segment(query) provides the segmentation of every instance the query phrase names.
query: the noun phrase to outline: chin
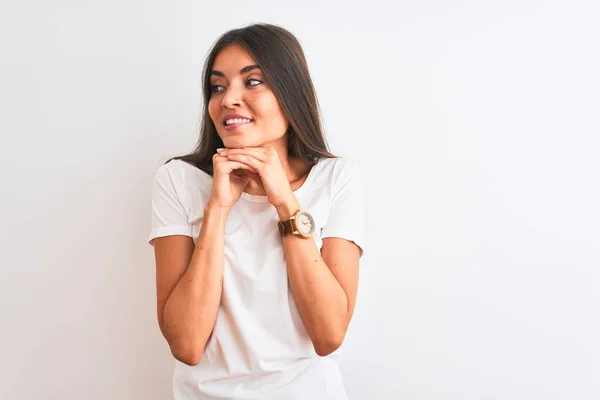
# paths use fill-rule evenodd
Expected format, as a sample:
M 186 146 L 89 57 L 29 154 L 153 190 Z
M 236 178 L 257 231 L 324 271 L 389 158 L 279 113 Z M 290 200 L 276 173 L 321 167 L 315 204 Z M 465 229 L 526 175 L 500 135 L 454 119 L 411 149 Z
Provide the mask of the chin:
M 260 138 L 256 139 L 256 135 L 254 135 L 249 132 L 238 134 L 232 134 L 226 131 L 222 138 L 223 143 L 226 148 L 234 149 L 248 147 L 262 147 L 268 144 L 273 145 L 281 140 L 285 140 L 285 134 L 279 135 L 272 137 L 266 137 L 262 134 Z M 250 139 L 254 136 L 254 140 Z
M 225 147 L 230 148 L 241 148 L 249 145 L 247 143 L 248 141 L 241 137 L 226 137 L 223 141 Z
M 229 138 L 225 140 L 223 140 L 223 142 L 225 147 L 231 149 L 238 149 L 246 147 L 254 147 L 256 146 L 250 143 L 246 140 L 240 139 L 235 139 Z
M 228 137 L 226 136 L 223 140 L 225 147 L 233 149 L 249 147 L 259 147 L 266 143 L 262 140 L 252 140 L 251 135 L 247 134 L 241 134 L 239 135 L 232 135 Z

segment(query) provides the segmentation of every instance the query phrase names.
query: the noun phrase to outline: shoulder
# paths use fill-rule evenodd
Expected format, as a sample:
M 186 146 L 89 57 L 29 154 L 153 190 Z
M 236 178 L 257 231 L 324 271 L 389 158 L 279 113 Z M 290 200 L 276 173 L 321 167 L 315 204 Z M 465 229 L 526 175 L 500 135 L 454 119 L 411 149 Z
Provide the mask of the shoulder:
M 212 176 L 193 165 L 183 160 L 175 159 L 161 165 L 157 169 L 154 176 L 153 188 L 155 192 L 168 193 L 169 196 L 177 199 L 192 212 L 192 209 L 198 201 L 203 202 L 208 201 L 212 188 Z
M 168 162 L 163 164 L 158 167 L 155 173 L 155 180 L 170 180 L 175 185 L 185 185 L 188 183 L 208 182 L 212 181 L 212 177 L 205 172 L 193 165 L 185 161 L 178 159 L 173 159 Z
M 351 159 L 346 157 L 337 157 L 335 158 L 324 158 L 320 160 L 317 165 L 318 167 L 317 174 L 321 179 L 325 179 L 329 181 L 331 185 L 335 185 L 351 179 L 357 179 L 362 180 L 364 175 L 362 170 L 358 163 Z
M 194 172 L 198 171 L 207 175 L 206 173 L 195 166 L 187 162 L 180 159 L 173 159 L 161 165 L 157 168 L 157 172 L 173 174 L 173 173 L 178 174 L 189 172 Z

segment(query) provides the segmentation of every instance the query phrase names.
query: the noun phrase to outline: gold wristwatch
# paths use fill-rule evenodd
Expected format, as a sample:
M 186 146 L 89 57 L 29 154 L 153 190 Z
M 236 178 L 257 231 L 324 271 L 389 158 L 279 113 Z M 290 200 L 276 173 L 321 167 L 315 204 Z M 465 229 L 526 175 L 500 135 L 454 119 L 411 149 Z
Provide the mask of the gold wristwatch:
M 282 237 L 291 234 L 303 238 L 309 238 L 313 236 L 315 229 L 315 224 L 314 219 L 311 214 L 305 211 L 298 210 L 291 218 L 285 221 L 281 221 L 278 223 L 279 231 Z

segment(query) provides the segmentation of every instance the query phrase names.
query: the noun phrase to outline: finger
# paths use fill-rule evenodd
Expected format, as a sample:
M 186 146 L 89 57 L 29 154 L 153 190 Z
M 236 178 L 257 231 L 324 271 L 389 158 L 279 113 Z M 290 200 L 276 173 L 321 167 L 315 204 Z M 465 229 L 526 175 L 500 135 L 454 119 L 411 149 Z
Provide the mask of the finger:
M 218 168 L 219 165 L 230 162 L 231 160 L 226 156 L 222 156 L 218 154 L 214 154 L 216 155 L 213 155 L 213 164 L 215 169 Z
M 220 163 L 225 162 L 229 160 L 226 156 L 223 156 L 219 154 L 214 154 L 212 158 L 213 164 L 215 165 Z
M 227 156 L 230 160 L 240 162 L 250 166 L 251 167 L 255 170 L 259 172 L 262 168 L 264 164 L 258 159 L 255 157 L 251 155 L 243 154 L 232 154 Z
M 238 153 L 243 152 L 249 150 L 253 150 L 258 152 L 267 154 L 268 153 L 273 150 L 274 150 L 274 148 L 268 147 L 244 147 L 242 148 L 227 148 L 217 149 L 217 153 L 224 155 L 231 153 Z
M 228 161 L 223 162 L 219 163 L 217 170 L 222 173 L 230 174 L 233 170 L 240 169 L 247 170 L 253 173 L 257 173 L 257 171 L 251 166 L 242 162 L 228 160 Z
M 268 154 L 269 154 L 267 149 L 259 148 L 246 148 L 242 149 L 228 149 L 219 153 L 224 156 L 235 155 L 248 155 L 256 158 L 261 161 L 266 162 L 268 158 Z
M 249 165 L 242 162 L 230 161 L 228 162 L 232 163 L 227 165 L 231 165 L 231 169 L 234 170 L 239 169 L 251 172 L 252 173 L 256 174 L 258 173 L 255 168 Z

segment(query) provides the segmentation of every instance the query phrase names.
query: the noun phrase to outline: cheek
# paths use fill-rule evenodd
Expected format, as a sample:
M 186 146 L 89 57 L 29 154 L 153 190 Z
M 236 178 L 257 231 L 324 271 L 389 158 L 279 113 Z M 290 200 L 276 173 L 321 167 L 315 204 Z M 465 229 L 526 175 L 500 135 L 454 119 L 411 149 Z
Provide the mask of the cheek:
M 210 117 L 213 121 L 218 117 L 219 105 L 216 101 L 212 100 L 209 100 L 208 108 L 208 112 Z
M 271 123 L 282 123 L 286 125 L 287 121 L 279 104 L 272 93 L 262 92 L 253 95 L 249 100 L 251 103 L 255 113 L 263 119 L 263 121 Z

